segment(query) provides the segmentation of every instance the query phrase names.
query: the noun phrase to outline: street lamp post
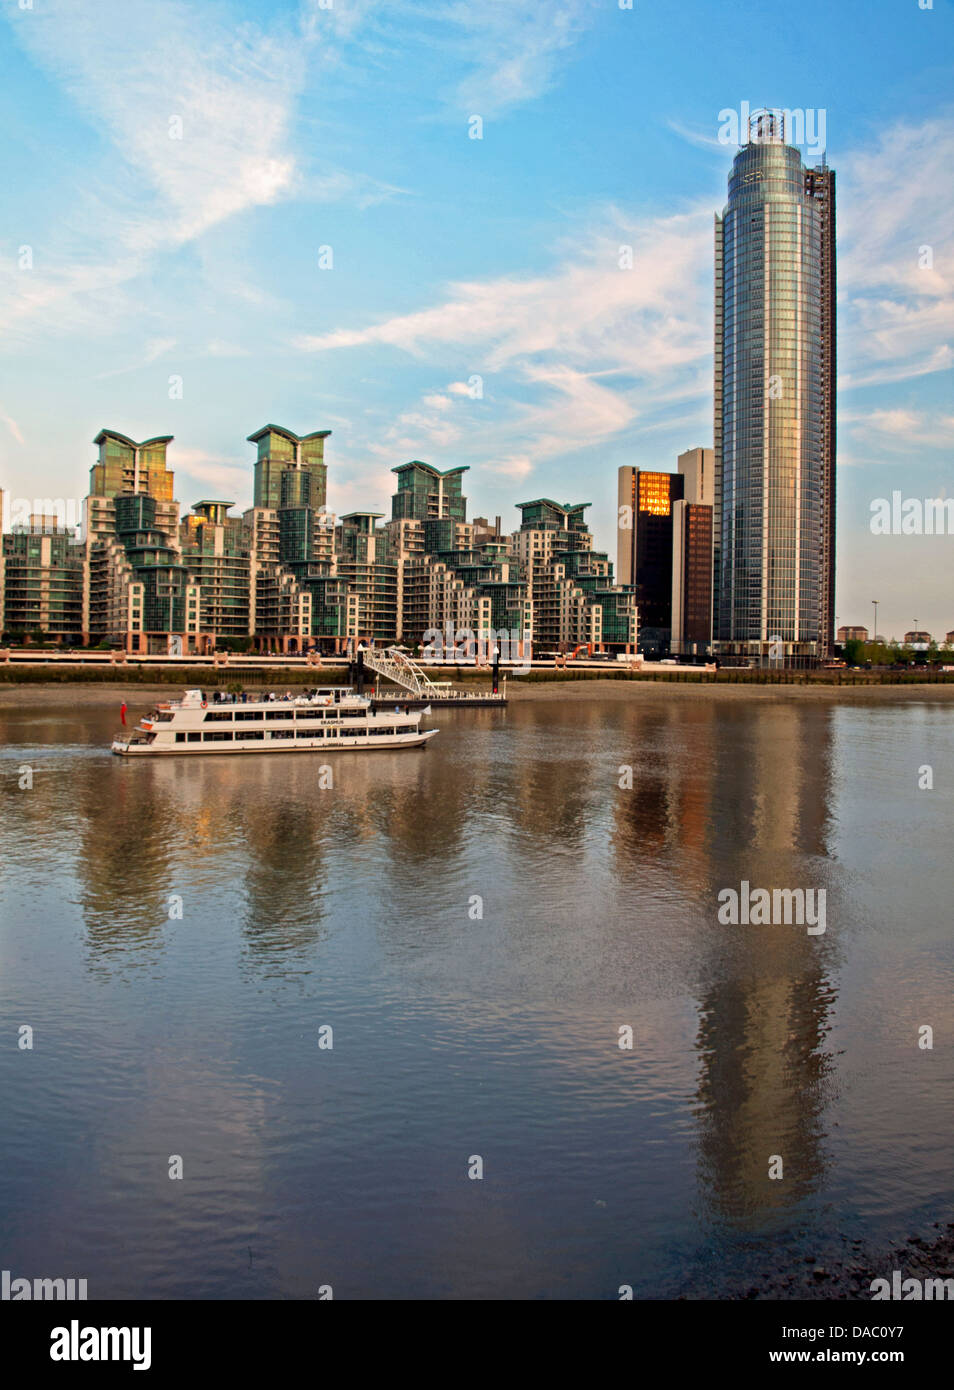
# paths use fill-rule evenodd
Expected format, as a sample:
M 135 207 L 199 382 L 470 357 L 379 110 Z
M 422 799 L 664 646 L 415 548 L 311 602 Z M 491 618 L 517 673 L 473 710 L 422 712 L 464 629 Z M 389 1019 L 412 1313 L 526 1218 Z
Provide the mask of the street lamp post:
M 877 619 L 878 601 L 871 601 L 874 607 L 875 612 L 874 631 L 873 638 L 876 643 L 878 639 L 878 630 L 877 632 L 878 623 Z

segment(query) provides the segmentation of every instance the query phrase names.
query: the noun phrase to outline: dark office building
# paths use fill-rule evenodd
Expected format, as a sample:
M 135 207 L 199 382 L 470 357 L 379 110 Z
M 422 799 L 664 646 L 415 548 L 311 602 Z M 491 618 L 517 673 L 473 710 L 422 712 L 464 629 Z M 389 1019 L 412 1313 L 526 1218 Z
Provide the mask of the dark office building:
M 633 585 L 638 613 L 638 651 L 651 659 L 669 655 L 672 621 L 673 504 L 683 499 L 685 479 L 681 474 L 650 471 L 624 466 L 619 469 L 617 581 L 621 586 Z
M 672 629 L 671 648 L 673 656 L 705 657 L 711 641 L 712 590 L 712 543 L 713 509 L 711 505 L 677 501 L 673 507 Z
M 671 640 L 671 655 L 699 658 L 710 652 L 712 637 L 712 601 L 714 457 L 712 448 L 696 447 L 679 454 L 676 468 L 684 480 L 683 499 L 673 503 L 672 635 Z

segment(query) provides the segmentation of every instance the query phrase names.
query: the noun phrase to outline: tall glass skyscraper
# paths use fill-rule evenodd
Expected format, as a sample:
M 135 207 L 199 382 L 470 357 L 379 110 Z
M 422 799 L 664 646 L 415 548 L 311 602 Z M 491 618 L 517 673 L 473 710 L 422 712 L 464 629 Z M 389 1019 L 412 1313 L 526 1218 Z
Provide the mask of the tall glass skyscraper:
M 784 113 L 753 112 L 746 142 L 734 159 L 726 208 L 715 220 L 715 390 L 714 635 L 723 653 L 798 664 L 829 653 L 834 633 L 835 449 L 835 173 L 825 165 L 807 169 L 797 148 L 785 143 Z

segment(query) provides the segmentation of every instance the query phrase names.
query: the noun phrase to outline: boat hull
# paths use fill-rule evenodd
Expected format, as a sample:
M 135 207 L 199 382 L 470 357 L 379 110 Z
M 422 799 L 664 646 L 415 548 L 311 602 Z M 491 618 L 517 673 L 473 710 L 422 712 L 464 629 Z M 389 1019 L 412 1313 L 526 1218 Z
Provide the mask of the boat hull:
M 437 728 L 410 735 L 358 737 L 340 736 L 323 739 L 301 739 L 241 744 L 237 742 L 188 744 L 163 747 L 152 744 L 133 744 L 115 739 L 111 746 L 112 753 L 119 756 L 134 757 L 192 756 L 262 754 L 286 754 L 306 752 L 381 751 L 397 751 L 422 747 L 437 733 Z

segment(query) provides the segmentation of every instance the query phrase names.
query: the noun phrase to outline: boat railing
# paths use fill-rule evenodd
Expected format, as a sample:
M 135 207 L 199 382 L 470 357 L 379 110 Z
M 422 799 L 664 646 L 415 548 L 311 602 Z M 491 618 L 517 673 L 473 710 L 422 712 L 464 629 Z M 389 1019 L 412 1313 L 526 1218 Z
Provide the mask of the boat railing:
M 270 707 L 277 704 L 289 704 L 308 707 L 327 707 L 348 702 L 365 705 L 369 703 L 368 696 L 359 696 L 350 686 L 332 689 L 324 689 L 313 695 L 293 695 L 288 692 L 272 696 L 272 692 L 265 692 L 243 699 L 231 693 L 226 699 L 217 700 L 208 698 L 201 702 L 189 699 L 169 700 L 157 704 L 149 718 L 169 718 L 176 712 L 212 708 Z

